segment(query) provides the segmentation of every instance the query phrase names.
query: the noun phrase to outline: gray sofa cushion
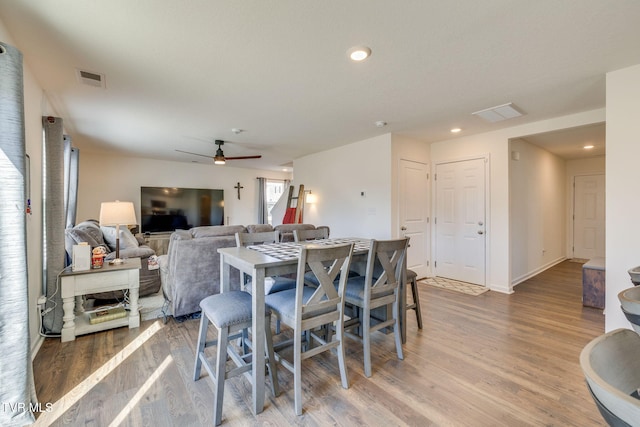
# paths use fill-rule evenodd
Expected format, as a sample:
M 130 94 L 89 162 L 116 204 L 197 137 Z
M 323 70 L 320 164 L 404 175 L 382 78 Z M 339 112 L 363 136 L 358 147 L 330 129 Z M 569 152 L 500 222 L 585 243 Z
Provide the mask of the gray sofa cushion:
M 85 221 L 80 223 L 74 227 L 65 230 L 65 249 L 70 254 L 72 250 L 72 246 L 86 241 L 92 248 L 99 246 L 109 247 L 104 240 L 102 231 L 96 222 L 89 220 L 91 221 Z
M 311 224 L 280 224 L 273 228 L 279 232 L 281 237 L 281 242 L 290 242 L 294 241 L 293 230 L 313 230 L 317 228 Z M 320 228 L 329 228 L 326 226 L 321 226 Z
M 235 236 L 235 233 L 240 232 L 245 232 L 247 231 L 245 227 L 241 225 L 230 225 L 226 226 L 210 226 L 196 227 L 191 229 L 190 231 L 193 238 L 211 237 L 224 236 L 230 235 Z
M 121 251 L 125 249 L 136 248 L 139 246 L 138 241 L 129 230 L 125 226 L 121 226 L 119 230 L 120 237 L 119 246 Z M 116 244 L 116 227 L 111 227 L 101 226 L 100 229 L 103 233 L 104 239 L 108 245 L 112 249 L 110 250 L 115 250 Z
M 274 230 L 273 226 L 269 224 L 251 224 L 253 225 L 249 225 L 246 227 L 249 233 L 270 232 Z

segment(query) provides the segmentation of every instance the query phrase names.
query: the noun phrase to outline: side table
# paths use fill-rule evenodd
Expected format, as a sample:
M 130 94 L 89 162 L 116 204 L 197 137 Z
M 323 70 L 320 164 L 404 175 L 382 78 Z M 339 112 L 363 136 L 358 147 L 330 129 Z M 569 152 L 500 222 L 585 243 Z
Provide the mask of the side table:
M 74 341 L 76 336 L 128 325 L 132 329 L 140 326 L 140 317 L 138 307 L 140 258 L 131 258 L 125 260 L 122 264 L 112 265 L 105 262 L 102 268 L 73 272 L 69 266 L 60 274 L 61 288 L 61 293 L 63 304 L 63 325 L 61 333 L 61 342 Z M 100 323 L 90 324 L 88 314 L 84 313 L 82 302 L 82 295 L 100 292 L 119 290 L 128 289 L 129 293 L 129 312 L 128 316 Z

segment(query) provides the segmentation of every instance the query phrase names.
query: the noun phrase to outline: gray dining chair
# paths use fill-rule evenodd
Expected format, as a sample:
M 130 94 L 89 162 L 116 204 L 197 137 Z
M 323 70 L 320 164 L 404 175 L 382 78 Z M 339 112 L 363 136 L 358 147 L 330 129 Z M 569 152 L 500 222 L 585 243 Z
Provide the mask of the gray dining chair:
M 312 247 L 301 247 L 297 271 L 297 288 L 265 296 L 265 304 L 283 323 L 293 329 L 293 338 L 287 343 L 287 347 L 293 346 L 293 360 L 288 360 L 281 356 L 278 350 L 284 345 L 276 344 L 276 359 L 281 365 L 294 374 L 295 414 L 302 415 L 302 361 L 327 350 L 336 349 L 339 365 L 342 387 L 346 389 L 349 387 L 347 373 L 343 333 L 344 313 L 344 294 L 353 248 L 353 243 L 344 245 L 335 245 Z M 304 285 L 304 276 L 308 269 L 316 276 L 319 284 L 316 288 Z M 322 336 L 316 333 L 315 329 L 336 322 L 336 335 L 328 333 Z M 331 264 L 329 269 L 325 268 L 327 261 Z M 333 284 L 337 278 L 338 285 Z M 321 328 L 326 332 L 329 328 Z
M 366 377 L 370 377 L 372 372 L 371 361 L 371 333 L 384 328 L 393 327 L 397 355 L 400 360 L 404 359 L 401 337 L 399 305 L 400 284 L 402 280 L 405 259 L 408 242 L 408 238 L 392 240 L 372 240 L 368 256 L 365 276 L 352 277 L 348 279 L 345 294 L 345 304 L 350 312 L 351 318 L 345 322 L 345 329 L 350 330 L 358 327 L 359 334 L 349 334 L 363 343 L 364 372 Z M 392 305 L 392 317 L 378 322 L 373 322 L 371 314 L 373 310 Z
M 250 233 L 246 232 L 240 232 L 235 234 L 237 247 L 244 247 L 252 245 L 257 245 L 273 243 L 278 243 L 280 239 L 279 231 L 275 230 L 274 231 Z M 274 276 L 265 282 L 265 295 L 290 289 L 294 289 L 296 285 L 296 278 L 281 276 Z M 251 294 L 251 288 L 248 284 L 248 279 L 249 275 L 242 273 L 242 283 L 246 290 Z M 281 326 L 279 320 L 276 320 L 275 330 L 276 334 L 280 333 Z
M 305 229 L 293 230 L 294 242 L 308 242 L 312 241 L 328 239 L 329 237 L 329 228 L 324 228 L 311 229 L 309 230 Z M 305 276 L 305 283 L 310 286 L 317 287 L 318 283 L 316 277 L 311 273 L 307 273 Z
M 300 242 L 314 240 L 329 239 L 329 229 L 325 227 L 320 228 L 308 230 L 305 229 L 293 230 L 294 242 Z
M 239 354 L 233 345 L 229 345 L 231 340 L 243 337 L 252 324 L 252 296 L 244 291 L 231 291 L 210 296 L 202 300 L 200 304 L 202 311 L 200 326 L 197 344 L 193 378 L 196 382 L 200 377 L 202 365 L 204 366 L 214 384 L 215 401 L 213 415 L 215 425 L 221 424 L 225 380 L 238 375 L 244 374 L 255 388 L 250 373 L 252 366 L 252 353 L 246 352 Z M 267 308 L 265 315 L 265 347 L 267 367 L 270 378 L 272 394 L 277 397 L 279 392 L 270 323 L 271 313 Z M 217 340 L 207 341 L 207 335 L 209 322 L 213 325 L 217 332 Z M 206 348 L 217 346 L 216 356 L 212 365 L 205 352 Z M 231 359 L 235 363 L 235 368 L 226 370 L 227 359 Z
M 640 426 L 640 336 L 634 331 L 627 329 L 618 329 L 597 337 L 584 347 L 580 355 L 580 364 L 584 373 L 588 388 L 603 418 L 612 426 Z
M 272 243 L 278 243 L 280 240 L 279 231 L 275 231 L 251 233 L 236 233 L 236 243 L 237 247 L 244 247 L 252 245 L 258 245 Z M 282 276 L 276 276 L 270 281 L 269 286 L 265 283 L 265 295 L 284 290 L 295 288 L 296 279 Z M 247 287 L 247 291 L 251 292 L 250 287 Z M 244 278 L 243 283 L 246 283 L 246 278 Z

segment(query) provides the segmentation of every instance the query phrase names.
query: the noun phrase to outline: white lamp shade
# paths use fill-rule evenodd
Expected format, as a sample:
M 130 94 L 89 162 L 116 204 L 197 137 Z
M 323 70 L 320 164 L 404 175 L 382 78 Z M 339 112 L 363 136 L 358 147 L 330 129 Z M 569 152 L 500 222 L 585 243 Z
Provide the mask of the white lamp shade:
M 132 202 L 124 202 L 117 201 L 113 202 L 101 202 L 100 218 L 99 219 L 100 225 L 106 226 L 119 225 L 126 225 L 137 224 L 137 222 L 134 207 Z

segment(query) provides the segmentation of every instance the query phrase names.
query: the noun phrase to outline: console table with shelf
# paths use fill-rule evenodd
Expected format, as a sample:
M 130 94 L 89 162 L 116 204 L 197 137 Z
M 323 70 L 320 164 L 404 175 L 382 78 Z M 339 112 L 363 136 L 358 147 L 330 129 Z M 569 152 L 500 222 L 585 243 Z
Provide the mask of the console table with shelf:
M 76 336 L 123 326 L 136 329 L 140 324 L 140 317 L 138 308 L 139 272 L 141 265 L 140 258 L 129 258 L 124 263 L 113 265 L 105 262 L 102 268 L 83 271 L 72 271 L 71 267 L 67 267 L 60 275 L 60 283 L 63 306 L 63 327 L 61 333 L 61 342 L 74 341 Z M 128 316 L 99 323 L 91 324 L 89 320 L 89 314 L 84 312 L 83 301 L 83 296 L 88 294 L 125 289 L 129 292 L 129 309 Z
M 168 253 L 168 246 L 170 241 L 170 237 L 173 232 L 168 232 L 164 233 L 147 233 L 143 234 L 144 239 L 146 243 L 150 248 L 154 250 L 155 254 L 158 256 Z

